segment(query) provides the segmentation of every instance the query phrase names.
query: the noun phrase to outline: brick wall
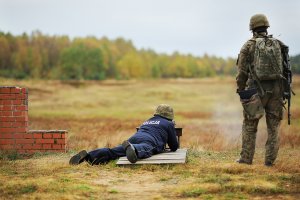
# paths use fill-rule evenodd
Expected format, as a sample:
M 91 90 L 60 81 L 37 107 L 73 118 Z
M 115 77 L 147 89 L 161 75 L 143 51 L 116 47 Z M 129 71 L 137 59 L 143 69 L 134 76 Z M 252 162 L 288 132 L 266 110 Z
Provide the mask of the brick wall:
M 11 151 L 16 151 L 19 153 L 29 153 L 50 151 L 51 152 L 66 152 L 66 138 L 67 130 L 28 130 L 28 90 L 25 88 L 0 86 L 0 150 Z

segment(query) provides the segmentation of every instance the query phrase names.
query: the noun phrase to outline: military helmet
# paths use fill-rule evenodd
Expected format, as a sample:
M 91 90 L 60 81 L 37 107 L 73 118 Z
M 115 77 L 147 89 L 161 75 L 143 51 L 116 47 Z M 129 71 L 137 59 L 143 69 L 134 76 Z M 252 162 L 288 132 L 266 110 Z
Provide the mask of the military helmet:
M 166 104 L 162 104 L 158 105 L 155 111 L 154 115 L 159 115 L 168 119 L 172 120 L 174 119 L 174 115 L 173 108 L 170 106 Z
M 253 31 L 255 29 L 259 27 L 270 27 L 267 17 L 263 14 L 255 14 L 257 15 L 253 15 L 250 20 L 249 29 Z

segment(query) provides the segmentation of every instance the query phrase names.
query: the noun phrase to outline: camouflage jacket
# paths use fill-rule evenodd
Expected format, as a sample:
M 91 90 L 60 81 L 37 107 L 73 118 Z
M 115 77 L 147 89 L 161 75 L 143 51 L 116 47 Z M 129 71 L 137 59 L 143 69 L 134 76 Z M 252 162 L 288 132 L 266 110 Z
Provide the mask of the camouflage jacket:
M 237 91 L 241 91 L 250 86 L 253 84 L 253 79 L 250 73 L 249 68 L 251 66 L 253 66 L 254 60 L 254 56 L 256 40 L 255 39 L 259 37 L 265 37 L 267 33 L 259 33 L 261 34 L 254 33 L 253 37 L 244 44 L 241 49 L 238 57 L 237 62 L 238 72 L 236 78 L 237 87 Z M 285 46 L 284 43 L 278 40 L 282 50 Z

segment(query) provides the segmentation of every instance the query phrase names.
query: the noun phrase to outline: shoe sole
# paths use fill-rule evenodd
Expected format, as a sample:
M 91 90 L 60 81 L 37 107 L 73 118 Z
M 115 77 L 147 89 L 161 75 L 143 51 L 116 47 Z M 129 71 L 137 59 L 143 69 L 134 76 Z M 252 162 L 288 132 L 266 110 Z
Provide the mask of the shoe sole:
M 83 162 L 84 160 L 88 155 L 89 154 L 85 151 L 87 150 L 83 150 L 81 151 L 72 157 L 69 162 L 70 165 L 77 165 Z
M 122 145 L 126 152 L 126 156 L 129 161 L 129 162 L 134 163 L 136 163 L 138 159 L 134 148 L 132 144 L 128 141 L 124 141 L 122 144 Z

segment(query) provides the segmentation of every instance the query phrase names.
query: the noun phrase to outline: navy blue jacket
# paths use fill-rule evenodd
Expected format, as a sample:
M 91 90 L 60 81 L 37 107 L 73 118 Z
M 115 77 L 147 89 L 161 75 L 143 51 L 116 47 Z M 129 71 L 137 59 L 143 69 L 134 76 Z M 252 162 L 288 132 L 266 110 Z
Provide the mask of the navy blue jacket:
M 145 142 L 150 144 L 156 147 L 157 153 L 163 152 L 167 143 L 171 151 L 176 151 L 178 148 L 178 141 L 176 136 L 176 132 L 174 123 L 170 120 L 161 116 L 157 115 L 156 115 L 146 121 L 142 124 L 137 132 L 134 136 L 134 137 L 138 137 L 143 139 Z

